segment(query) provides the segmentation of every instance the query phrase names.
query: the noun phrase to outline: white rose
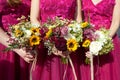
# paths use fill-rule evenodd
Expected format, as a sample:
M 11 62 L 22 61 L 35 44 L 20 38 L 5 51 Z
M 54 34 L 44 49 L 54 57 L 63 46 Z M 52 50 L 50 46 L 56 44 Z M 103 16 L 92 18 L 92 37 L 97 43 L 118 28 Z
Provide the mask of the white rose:
M 90 52 L 94 55 L 98 55 L 99 51 L 102 49 L 103 43 L 98 41 L 95 41 L 91 42 L 90 46 L 89 49 L 90 47 Z

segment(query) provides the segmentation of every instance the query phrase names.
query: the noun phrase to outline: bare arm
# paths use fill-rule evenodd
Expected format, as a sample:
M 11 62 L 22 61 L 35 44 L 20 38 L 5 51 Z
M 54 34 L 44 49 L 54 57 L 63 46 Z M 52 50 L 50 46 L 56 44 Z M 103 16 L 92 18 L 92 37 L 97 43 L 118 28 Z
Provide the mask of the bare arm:
M 116 0 L 116 3 L 114 8 L 112 22 L 110 28 L 110 36 L 113 37 L 117 31 L 119 27 L 120 21 L 120 0 Z
M 39 9 L 40 3 L 39 5 L 40 1 L 41 0 L 31 0 L 31 6 L 30 19 L 33 24 L 37 24 L 40 25 L 39 17 L 40 7 Z
M 77 22 L 81 22 L 82 20 L 82 14 L 81 5 L 81 1 L 79 0 L 77 0 L 77 5 L 76 16 L 76 20 Z
M 28 53 L 25 51 L 21 49 L 16 49 L 12 50 L 14 51 L 20 56 L 27 62 L 30 63 L 32 60 L 33 62 L 33 56 L 29 54 L 31 53 Z M 7 47 L 8 47 L 9 43 L 7 41 L 9 40 L 9 36 L 6 34 L 7 33 L 3 31 L 3 28 L 2 30 L 0 26 L 0 43 Z

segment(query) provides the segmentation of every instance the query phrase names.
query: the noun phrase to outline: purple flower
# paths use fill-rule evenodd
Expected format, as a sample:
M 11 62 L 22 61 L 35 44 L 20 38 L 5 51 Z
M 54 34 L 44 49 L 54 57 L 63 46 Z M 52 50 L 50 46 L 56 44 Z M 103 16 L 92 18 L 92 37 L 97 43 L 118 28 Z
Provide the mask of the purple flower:
M 68 33 L 68 28 L 69 27 L 65 26 L 61 28 L 61 36 L 66 36 Z
M 84 38 L 87 38 L 91 40 L 94 38 L 94 29 L 90 28 L 86 28 L 88 29 L 85 29 L 83 35 L 84 33 Z

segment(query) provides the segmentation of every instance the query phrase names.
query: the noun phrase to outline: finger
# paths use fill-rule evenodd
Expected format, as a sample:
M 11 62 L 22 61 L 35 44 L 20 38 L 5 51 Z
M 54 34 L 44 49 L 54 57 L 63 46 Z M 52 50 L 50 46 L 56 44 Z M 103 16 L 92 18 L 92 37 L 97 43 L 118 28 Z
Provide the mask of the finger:
M 34 56 L 30 54 L 27 54 L 23 57 L 25 57 L 33 59 L 34 57 Z
M 53 54 L 58 55 L 58 51 L 55 49 L 52 50 Z
M 86 53 L 86 57 L 88 58 L 92 58 L 91 57 L 90 53 Z
M 35 59 L 25 58 L 25 61 L 29 63 L 33 62 L 34 60 Z
M 62 51 L 58 51 L 58 55 L 62 57 L 65 57 L 65 54 L 64 56 Z
M 57 52 L 53 52 L 53 54 L 58 56 L 58 53 Z

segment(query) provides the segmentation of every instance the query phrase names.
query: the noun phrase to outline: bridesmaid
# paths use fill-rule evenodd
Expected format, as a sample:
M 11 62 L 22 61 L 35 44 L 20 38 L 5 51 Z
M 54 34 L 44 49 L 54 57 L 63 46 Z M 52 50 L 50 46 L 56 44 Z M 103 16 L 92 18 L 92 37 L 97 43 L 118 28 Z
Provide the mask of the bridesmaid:
M 80 79 L 79 72 L 79 54 L 74 53 L 72 54 L 71 55 L 72 60 L 75 68 L 76 76 L 77 74 L 77 79 L 74 77 L 72 69 L 70 64 L 68 62 L 68 66 L 66 63 L 66 65 L 62 64 L 59 56 L 53 55 L 55 54 L 60 55 L 61 55 L 61 51 L 59 51 L 57 50 L 58 53 L 55 53 L 52 55 L 50 56 L 47 55 L 47 50 L 46 50 L 42 47 L 39 49 L 40 53 L 39 55 L 38 53 L 38 58 L 35 70 L 33 72 L 33 80 L 78 80 Z M 31 16 L 31 22 L 36 25 L 39 25 L 47 21 L 48 18 L 52 18 L 51 19 L 57 16 L 60 17 L 62 17 L 68 19 L 77 20 L 79 22 L 81 21 L 80 16 L 80 10 L 78 6 L 79 4 L 80 6 L 80 4 L 79 0 L 32 0 L 31 5 L 31 13 L 30 18 Z M 65 76 L 65 72 L 66 70 L 66 74 Z M 76 14 L 78 15 L 75 15 Z
M 95 29 L 99 29 L 101 26 L 101 25 L 110 30 L 110 34 L 109 34 L 113 39 L 114 46 L 114 50 L 112 50 L 109 54 L 105 55 L 102 55 L 98 57 L 94 57 L 94 80 L 120 80 L 120 75 L 119 77 L 120 71 L 120 41 L 117 35 L 116 34 L 117 31 L 119 27 L 120 21 L 120 0 L 80 0 L 82 3 L 82 10 L 84 13 L 84 20 L 87 21 L 89 16 L 90 23 L 92 23 L 93 24 Z M 80 67 L 81 75 L 82 73 L 81 78 L 81 80 L 90 80 L 90 67 L 91 66 L 82 64 Z M 80 60 L 83 61 L 83 59 Z
M 6 33 L 8 30 L 9 25 L 12 25 L 18 23 L 17 18 L 21 17 L 23 15 L 27 17 L 29 15 L 30 7 L 30 0 L 21 0 L 23 1 L 19 0 L 0 0 L 0 80 L 29 80 L 29 64 L 27 64 L 31 62 L 32 60 L 33 62 L 33 56 L 28 53 L 27 53 L 21 49 L 17 49 L 12 51 L 6 52 L 1 51 L 4 50 L 8 45 L 7 40 L 8 42 L 9 37 Z M 25 62 L 29 62 L 27 63 Z

